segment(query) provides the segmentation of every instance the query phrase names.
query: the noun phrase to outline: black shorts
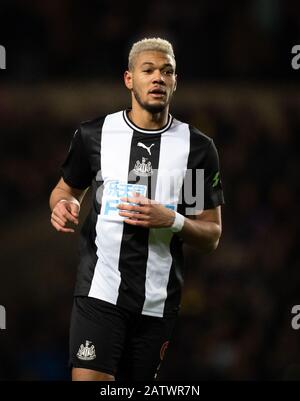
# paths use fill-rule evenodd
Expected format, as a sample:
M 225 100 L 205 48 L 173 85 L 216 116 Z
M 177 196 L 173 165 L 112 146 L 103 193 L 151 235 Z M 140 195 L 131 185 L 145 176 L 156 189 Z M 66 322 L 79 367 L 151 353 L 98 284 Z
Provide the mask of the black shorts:
M 70 336 L 70 366 L 90 369 L 114 375 L 116 380 L 147 381 L 155 379 L 167 348 L 177 317 L 160 318 L 133 313 L 112 304 L 90 297 L 75 297 L 71 319 Z

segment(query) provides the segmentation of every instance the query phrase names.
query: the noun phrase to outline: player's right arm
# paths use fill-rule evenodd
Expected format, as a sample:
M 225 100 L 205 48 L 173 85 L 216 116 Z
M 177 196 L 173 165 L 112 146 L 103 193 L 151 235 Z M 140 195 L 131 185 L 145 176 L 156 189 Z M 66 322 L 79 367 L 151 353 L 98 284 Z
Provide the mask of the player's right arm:
M 80 209 L 80 205 L 83 198 L 88 188 L 83 190 L 74 188 L 70 186 L 61 178 L 51 193 L 49 202 L 51 211 L 52 211 L 51 218 L 51 223 L 57 231 L 66 233 L 70 232 L 74 232 L 74 229 L 66 226 L 71 222 L 78 226 L 79 221 L 78 220 Z

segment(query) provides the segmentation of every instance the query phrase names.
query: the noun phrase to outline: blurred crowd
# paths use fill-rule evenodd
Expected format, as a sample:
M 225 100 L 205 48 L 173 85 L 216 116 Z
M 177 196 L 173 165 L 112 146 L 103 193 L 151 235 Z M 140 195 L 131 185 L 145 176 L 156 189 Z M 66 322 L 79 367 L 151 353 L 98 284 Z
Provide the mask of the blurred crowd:
M 181 0 L 154 0 L 141 4 L 133 2 L 130 7 L 125 1 L 89 0 L 88 5 L 82 0 L 1 0 L 0 43 L 6 47 L 9 67 L 6 73 L 5 79 L 34 82 L 49 79 L 85 78 L 109 76 L 123 71 L 126 65 L 129 48 L 134 41 L 146 36 L 164 36 L 174 43 L 179 66 L 179 73 L 189 78 L 248 79 L 293 78 L 291 67 L 291 48 L 300 41 L 299 4 L 298 0 L 250 0 L 243 2 L 236 0 L 230 1 L 186 0 L 183 7 Z
M 253 0 L 246 2 L 185 1 L 184 6 L 178 1 L 154 1 L 143 4 L 143 14 L 139 7 L 119 1 L 88 1 L 88 8 L 83 1 L 2 0 L 1 5 L 0 43 L 7 49 L 7 69 L 0 74 L 0 122 L 1 126 L 0 169 L 1 195 L 0 199 L 1 249 L 0 303 L 7 308 L 7 330 L 0 330 L 0 379 L 36 380 L 69 379 L 67 364 L 69 319 L 78 258 L 76 243 L 78 236 L 60 236 L 50 227 L 48 201 L 49 193 L 60 177 L 59 168 L 67 152 L 72 135 L 79 121 L 115 111 L 124 100 L 112 85 L 126 67 L 128 50 L 132 42 L 148 35 L 166 37 L 174 43 L 180 80 L 177 97 L 182 100 L 171 108 L 172 114 L 179 119 L 188 121 L 215 140 L 219 153 L 226 204 L 223 208 L 223 236 L 215 254 L 203 256 L 186 246 L 186 274 L 181 315 L 161 371 L 161 379 L 187 380 L 220 379 L 300 379 L 300 331 L 291 329 L 292 306 L 300 303 L 299 213 L 297 208 L 299 193 L 299 160 L 300 100 L 296 82 L 300 73 L 291 69 L 291 47 L 300 42 L 299 2 L 278 0 Z M 99 79 L 105 80 L 106 91 L 99 91 L 100 104 L 104 105 L 112 92 L 116 103 L 106 104 L 106 108 L 97 107 L 91 84 Z M 191 97 L 184 97 L 180 88 L 191 83 L 194 89 Z M 86 86 L 84 102 L 78 88 Z M 53 82 L 61 89 L 53 92 Z

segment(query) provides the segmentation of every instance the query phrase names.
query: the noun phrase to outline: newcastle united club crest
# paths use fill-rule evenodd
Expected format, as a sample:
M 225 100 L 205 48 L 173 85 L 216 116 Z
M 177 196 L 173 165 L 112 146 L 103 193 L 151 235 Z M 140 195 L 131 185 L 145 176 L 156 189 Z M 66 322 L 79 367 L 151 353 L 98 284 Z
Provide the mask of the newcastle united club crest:
M 138 159 L 136 163 L 135 162 L 134 170 L 135 174 L 139 176 L 151 176 L 153 173 L 152 166 L 150 161 L 147 162 L 148 158 L 142 157 L 142 161 L 141 163 Z
M 77 353 L 77 358 L 81 360 L 92 360 L 96 358 L 95 348 L 90 341 L 86 341 L 85 343 L 85 347 L 82 343 Z

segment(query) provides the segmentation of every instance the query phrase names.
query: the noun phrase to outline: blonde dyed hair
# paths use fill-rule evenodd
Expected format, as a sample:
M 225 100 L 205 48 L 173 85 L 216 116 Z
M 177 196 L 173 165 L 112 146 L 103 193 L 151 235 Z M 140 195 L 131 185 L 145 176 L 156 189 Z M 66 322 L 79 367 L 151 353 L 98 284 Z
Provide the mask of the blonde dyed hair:
M 129 53 L 128 62 L 128 67 L 129 71 L 133 70 L 136 58 L 139 53 L 146 51 L 157 51 L 165 53 L 173 58 L 176 67 L 176 62 L 172 44 L 168 41 L 164 39 L 157 37 L 159 38 L 145 38 L 139 41 L 134 43 Z

